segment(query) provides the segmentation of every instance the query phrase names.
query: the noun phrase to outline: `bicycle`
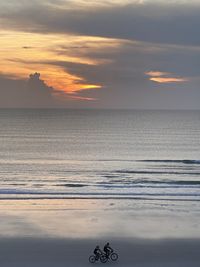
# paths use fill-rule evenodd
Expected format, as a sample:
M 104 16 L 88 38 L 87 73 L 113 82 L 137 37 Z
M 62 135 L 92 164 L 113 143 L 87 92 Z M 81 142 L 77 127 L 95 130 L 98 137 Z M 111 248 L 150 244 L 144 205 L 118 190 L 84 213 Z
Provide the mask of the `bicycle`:
M 100 256 L 92 255 L 89 257 L 89 261 L 90 263 L 94 263 L 99 260 L 103 263 L 107 262 L 108 258 L 107 260 L 106 254 L 102 253 L 103 254 L 98 255 Z
M 107 256 L 105 253 L 106 261 L 104 262 L 107 262 L 109 260 L 116 261 L 118 258 L 118 254 L 115 252 L 111 251 Z

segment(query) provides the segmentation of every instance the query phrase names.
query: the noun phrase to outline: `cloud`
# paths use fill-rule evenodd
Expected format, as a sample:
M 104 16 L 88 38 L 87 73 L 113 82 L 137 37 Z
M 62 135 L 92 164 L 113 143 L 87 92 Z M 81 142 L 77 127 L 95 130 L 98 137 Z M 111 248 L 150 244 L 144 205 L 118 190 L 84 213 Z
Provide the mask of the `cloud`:
M 53 88 L 49 87 L 40 79 L 40 73 L 34 73 L 36 74 L 31 74 L 29 80 L 22 80 L 12 79 L 8 77 L 0 75 L 0 107 L 46 107 L 53 106 L 54 102 L 53 98 L 54 90 Z
M 177 83 L 184 82 L 188 81 L 188 78 L 176 77 L 174 77 L 171 73 L 167 72 L 155 71 L 151 71 L 144 73 L 149 76 L 150 76 L 149 80 L 159 83 Z
M 49 64 L 62 68 L 67 72 L 76 76 L 84 77 L 86 84 L 89 80 L 91 83 L 102 84 L 102 88 L 98 89 L 79 91 L 78 96 L 95 99 L 94 103 L 87 104 L 86 107 L 105 108 L 133 108 L 140 109 L 144 108 L 155 109 L 159 108 L 163 109 L 198 108 L 196 100 L 199 96 L 198 86 L 198 82 L 194 80 L 195 77 L 184 78 L 184 74 L 197 75 L 196 68 L 193 71 L 193 61 L 189 62 L 189 58 L 196 54 L 193 50 L 182 49 L 177 51 L 177 47 L 159 46 L 158 47 L 154 44 L 136 43 L 125 42 L 114 49 L 112 47 L 100 50 L 81 49 L 76 52 L 81 54 L 99 59 L 107 58 L 109 63 L 105 64 L 90 65 L 76 62 L 60 61 L 48 61 Z M 157 70 L 162 69 L 167 71 L 149 71 L 150 77 L 166 77 L 175 79 L 188 79 L 187 83 L 182 82 L 160 83 L 150 81 L 145 73 L 147 69 Z M 77 105 L 80 105 L 77 98 Z M 190 86 L 190 90 L 188 90 L 187 86 Z M 192 103 L 191 95 L 194 100 Z M 65 53 L 64 47 L 62 53 Z
M 0 97 L 7 101 L 0 100 L 0 106 L 65 107 L 126 108 L 184 108 L 200 108 L 197 99 L 199 99 L 200 37 L 197 31 L 200 25 L 199 9 L 200 3 L 193 1 L 181 1 L 153 1 L 149 0 L 139 1 L 120 1 L 74 0 L 70 1 L 58 0 L 30 1 L 15 0 L 11 1 L 0 1 L 0 24 L 5 30 L 0 32 L 1 41 L 0 60 L 2 74 L 0 78 Z M 42 78 L 33 74 L 27 82 L 27 76 L 36 70 L 42 74 Z
M 150 72 L 146 72 L 146 74 L 152 77 L 159 77 L 171 74 L 167 72 L 155 71 L 148 71 Z
M 90 95 L 91 90 L 98 90 L 98 88 L 89 88 L 83 89 L 77 92 L 69 93 L 57 90 L 58 89 L 48 86 L 41 78 L 40 73 L 36 72 L 30 75 L 29 78 L 25 80 L 17 79 L 4 75 L 0 75 L 0 107 L 3 108 L 55 108 L 82 107 L 86 107 L 89 102 L 97 100 L 96 98 Z M 90 105 L 93 106 L 93 104 Z
M 184 82 L 189 81 L 185 78 L 181 78 L 171 77 L 151 77 L 150 80 L 155 82 L 162 83 L 173 83 Z
M 100 64 L 107 64 L 109 60 L 105 57 L 100 57 L 97 55 L 105 49 L 110 51 L 116 49 L 121 44 L 115 40 L 109 40 L 105 38 L 93 37 L 58 35 L 47 35 L 27 33 L 3 31 L 4 35 L 1 40 L 2 49 L 0 51 L 0 65 L 3 74 L 18 79 L 25 79 L 30 73 L 36 69 L 43 74 L 42 76 L 48 86 L 51 86 L 58 90 L 65 92 L 67 94 L 85 89 L 99 88 L 103 85 L 95 83 L 91 83 L 88 79 L 86 83 L 85 77 L 81 75 L 78 76 L 73 73 L 68 72 L 62 68 L 62 64 L 59 65 L 51 64 L 52 61 L 69 62 L 76 62 L 81 64 L 94 66 Z M 24 47 L 24 43 L 28 45 L 29 48 L 21 49 Z
M 59 33 L 67 33 L 92 36 L 100 36 L 110 38 L 114 38 L 134 40 L 138 40 L 146 42 L 175 44 L 188 45 L 200 45 L 200 37 L 197 31 L 200 25 L 200 18 L 199 13 L 200 3 L 197 1 L 171 1 L 167 3 L 160 1 L 144 1 L 142 5 L 137 1 L 122 1 L 107 1 L 100 5 L 95 1 L 19 1 L 15 1 L 6 8 L 1 3 L 0 20 L 1 25 L 5 28 L 14 29 L 30 32 Z
M 40 73 L 35 72 L 34 74 L 30 74 L 29 79 L 27 82 L 27 94 L 29 99 L 34 102 L 37 103 L 38 106 L 42 105 L 46 103 L 52 103 L 52 97 L 55 90 L 51 87 L 47 86 L 44 81 L 40 79 Z

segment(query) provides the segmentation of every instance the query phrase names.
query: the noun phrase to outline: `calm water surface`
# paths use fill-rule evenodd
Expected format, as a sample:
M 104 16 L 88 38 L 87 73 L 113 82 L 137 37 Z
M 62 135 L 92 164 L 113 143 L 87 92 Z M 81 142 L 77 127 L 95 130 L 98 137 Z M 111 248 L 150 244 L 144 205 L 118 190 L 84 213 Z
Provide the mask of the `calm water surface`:
M 148 237 L 172 236 L 197 237 L 200 230 L 199 222 L 200 208 L 200 112 L 192 111 L 124 111 L 70 110 L 25 110 L 0 110 L 0 235 L 37 235 L 43 233 L 71 236 L 71 237 L 108 235 L 112 236 L 137 236 Z
M 71 197 L 98 198 L 124 198 L 169 199 L 200 200 L 200 112 L 190 111 L 134 111 L 54 110 L 0 110 L 0 198 L 67 198 Z

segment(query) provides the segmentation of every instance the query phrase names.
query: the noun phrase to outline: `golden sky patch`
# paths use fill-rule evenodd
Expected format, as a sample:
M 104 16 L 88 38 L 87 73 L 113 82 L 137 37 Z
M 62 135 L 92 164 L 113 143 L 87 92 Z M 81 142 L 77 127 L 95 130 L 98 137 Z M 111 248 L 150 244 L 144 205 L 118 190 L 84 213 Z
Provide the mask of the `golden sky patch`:
M 68 72 L 64 66 L 66 62 L 93 66 L 108 63 L 108 59 L 89 57 L 91 51 L 100 51 L 104 49 L 109 49 L 120 46 L 120 42 L 114 39 L 86 36 L 77 36 L 62 34 L 48 34 L 48 35 L 33 33 L 28 33 L 12 31 L 0 31 L 0 41 L 1 45 L 0 54 L 0 73 L 15 79 L 27 79 L 31 73 L 39 72 L 47 85 L 52 86 L 55 90 L 59 90 L 71 94 L 81 91 L 91 89 L 98 89 L 103 86 L 99 84 L 89 83 L 85 78 Z

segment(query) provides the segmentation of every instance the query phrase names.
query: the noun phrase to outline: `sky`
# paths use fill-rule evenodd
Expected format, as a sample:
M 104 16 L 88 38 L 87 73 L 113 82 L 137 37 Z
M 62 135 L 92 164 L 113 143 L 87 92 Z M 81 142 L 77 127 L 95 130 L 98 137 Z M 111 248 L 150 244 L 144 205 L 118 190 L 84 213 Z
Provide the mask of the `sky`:
M 66 108 L 145 109 L 200 109 L 200 33 L 200 0 L 78 0 L 0 0 L 0 108 Z

